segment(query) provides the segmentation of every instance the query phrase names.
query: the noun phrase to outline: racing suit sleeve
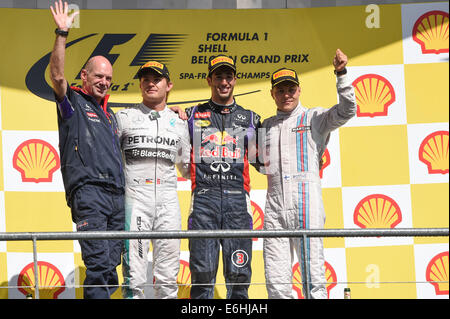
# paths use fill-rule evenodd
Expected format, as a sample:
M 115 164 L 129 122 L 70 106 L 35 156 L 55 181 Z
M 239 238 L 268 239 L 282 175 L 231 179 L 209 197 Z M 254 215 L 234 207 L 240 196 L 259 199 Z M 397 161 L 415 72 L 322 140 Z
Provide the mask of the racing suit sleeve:
M 67 88 L 66 93 L 62 101 L 58 101 L 58 99 L 56 95 L 56 92 L 54 92 L 56 104 L 57 104 L 59 114 L 63 120 L 67 120 L 68 119 L 72 116 L 74 112 L 74 108 L 73 104 L 71 100 L 74 93 L 73 92 L 68 83 L 66 81 Z
M 252 125 L 251 129 L 255 132 L 247 134 L 249 135 L 248 144 L 248 158 L 250 163 L 257 171 L 261 172 L 260 170 L 264 165 L 263 161 L 259 159 L 260 155 L 259 145 L 260 131 L 262 126 L 261 123 L 261 118 L 257 113 L 252 112 Z
M 265 124 L 267 124 L 268 119 L 265 119 L 258 130 L 259 132 L 257 138 L 258 138 L 257 149 L 258 147 L 257 153 L 257 157 L 258 163 L 255 167 L 259 173 L 266 175 L 267 175 L 267 170 L 265 166 L 265 158 L 264 158 L 266 150 L 266 128 Z
M 183 178 L 190 179 L 190 152 L 191 148 L 189 131 L 188 126 L 188 122 L 184 120 L 182 122 L 182 126 L 180 142 L 178 150 L 178 154 L 177 158 L 176 165 L 181 174 Z
M 124 164 L 126 163 L 126 159 L 124 150 L 122 144 L 123 146 L 123 140 L 125 137 L 123 133 L 124 127 L 126 125 L 124 122 L 124 116 L 126 119 L 126 114 L 122 113 L 120 109 L 118 112 L 114 113 L 114 115 L 117 125 L 117 135 L 119 139 L 121 155 L 122 155 L 122 163 Z
M 317 114 L 313 120 L 315 129 L 323 136 L 327 136 L 333 130 L 343 125 L 356 114 L 357 106 L 353 87 L 347 75 L 337 76 L 337 81 L 338 103 L 331 108 L 324 112 Z
M 122 116 L 123 116 L 119 110 L 118 112 L 114 113 L 115 119 L 116 119 L 117 127 L 117 134 L 119 138 L 121 145 L 122 143 L 122 136 L 123 126 L 123 121 Z

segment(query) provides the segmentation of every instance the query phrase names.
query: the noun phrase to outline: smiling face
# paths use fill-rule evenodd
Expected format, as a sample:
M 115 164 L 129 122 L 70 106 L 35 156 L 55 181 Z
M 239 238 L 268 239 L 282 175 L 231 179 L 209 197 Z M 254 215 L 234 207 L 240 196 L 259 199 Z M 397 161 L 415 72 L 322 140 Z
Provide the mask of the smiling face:
M 206 78 L 211 89 L 212 100 L 217 103 L 223 105 L 231 104 L 233 101 L 233 93 L 234 87 L 236 83 L 236 79 L 234 71 L 228 67 L 224 66 L 220 67 L 213 72 L 210 77 Z
M 83 89 L 90 95 L 96 99 L 99 104 L 104 97 L 105 97 L 108 91 L 111 84 L 113 71 L 111 63 L 105 58 L 100 56 L 97 56 L 90 59 L 81 73 L 81 78 L 83 82 Z
M 290 112 L 295 109 L 299 102 L 300 91 L 301 93 L 300 87 L 296 84 L 290 81 L 283 81 L 272 88 L 271 94 L 276 104 L 279 111 L 286 112 Z
M 165 107 L 167 95 L 173 86 L 172 82 L 170 82 L 163 76 L 154 71 L 151 70 L 142 75 L 140 79 L 140 86 L 143 102 L 147 106 L 153 108 Z

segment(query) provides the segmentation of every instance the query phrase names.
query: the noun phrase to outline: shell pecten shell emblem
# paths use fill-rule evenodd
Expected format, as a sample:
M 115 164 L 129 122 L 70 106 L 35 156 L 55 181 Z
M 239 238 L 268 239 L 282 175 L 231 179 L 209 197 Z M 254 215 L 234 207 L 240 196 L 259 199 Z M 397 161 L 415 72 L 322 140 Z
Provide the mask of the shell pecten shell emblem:
M 416 42 L 421 45 L 422 54 L 432 54 L 449 53 L 449 15 L 447 12 L 435 10 L 436 11 L 429 11 L 418 18 L 414 25 L 412 33 L 413 39 Z
M 298 299 L 305 299 L 303 291 L 303 284 L 301 270 L 299 261 L 292 267 L 292 277 L 293 283 L 292 288 L 296 293 Z M 326 287 L 328 298 L 330 297 L 330 292 L 337 284 L 337 276 L 335 271 L 333 267 L 325 260 L 324 265 L 326 282 Z
M 62 293 L 65 289 L 65 281 L 63 275 L 56 266 L 48 262 L 42 261 L 38 261 L 38 273 L 39 293 L 39 297 L 43 299 L 57 299 L 58 295 Z M 32 294 L 34 299 L 35 293 L 35 274 L 34 263 L 32 262 L 23 268 L 19 275 L 17 284 L 19 291 L 25 295 Z
M 320 166 L 319 164 L 320 169 L 319 171 L 319 175 L 322 180 L 323 176 L 324 169 L 330 165 L 331 159 L 330 153 L 329 152 L 327 147 L 324 152 L 322 156 Z
M 53 173 L 60 168 L 60 161 L 59 156 L 55 148 L 46 141 L 38 139 L 30 139 L 19 145 L 15 151 L 13 157 L 13 167 L 21 173 L 22 182 L 33 182 L 37 183 L 42 182 L 52 182 Z
M 263 229 L 264 221 L 264 213 L 263 211 L 255 202 L 251 201 L 251 206 L 253 225 L 253 230 L 261 230 Z M 253 241 L 257 241 L 259 239 L 257 238 L 253 238 Z
M 391 83 L 385 78 L 377 74 L 365 74 L 354 80 L 352 84 L 355 89 L 355 95 L 357 103 L 357 117 L 366 117 L 387 116 L 389 106 L 396 100 L 395 91 Z
M 432 284 L 435 289 L 436 295 L 449 295 L 449 281 L 448 283 L 449 278 L 448 273 L 449 275 L 449 252 L 447 251 L 439 254 L 432 258 L 429 263 L 426 270 L 426 280 Z
M 428 169 L 429 174 L 449 174 L 449 131 L 437 131 L 428 135 L 422 142 L 419 148 L 419 157 L 420 161 L 426 164 Z
M 402 214 L 399 206 L 391 197 L 381 194 L 372 194 L 362 199 L 357 205 L 354 211 L 354 223 L 362 228 L 393 228 L 399 224 L 402 220 Z
M 179 285 L 178 292 L 178 298 L 181 299 L 189 299 L 190 297 L 191 283 L 191 273 L 189 267 L 189 263 L 183 260 L 180 260 L 180 268 L 177 279 L 177 284 Z

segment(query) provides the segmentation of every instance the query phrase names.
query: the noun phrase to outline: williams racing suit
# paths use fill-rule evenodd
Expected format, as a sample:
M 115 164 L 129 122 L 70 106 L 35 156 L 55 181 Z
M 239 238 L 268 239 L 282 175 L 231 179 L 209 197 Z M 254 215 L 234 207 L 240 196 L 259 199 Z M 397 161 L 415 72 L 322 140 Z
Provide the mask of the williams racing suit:
M 265 129 L 263 157 L 265 165 L 264 169 L 268 179 L 268 189 L 265 208 L 264 229 L 270 230 L 279 229 L 324 229 L 325 218 L 319 173 L 322 156 L 326 148 L 331 131 L 345 124 L 356 112 L 356 105 L 353 87 L 345 75 L 337 77 L 337 89 L 339 97 L 339 103 L 329 109 L 319 107 L 308 109 L 299 104 L 292 112 L 286 113 L 278 111 L 276 116 L 266 119 L 263 123 L 263 133 Z M 323 244 L 322 238 L 311 238 L 306 240 L 307 259 L 305 264 L 309 268 L 307 273 L 300 259 L 300 254 L 304 239 L 292 238 L 265 238 L 263 250 L 265 265 L 266 284 L 269 298 L 292 298 L 292 267 L 296 253 L 300 265 L 302 280 L 309 273 L 309 290 L 312 298 L 327 298 L 325 283 Z M 302 293 L 305 297 L 306 288 L 304 284 Z
M 191 139 L 191 173 L 192 191 L 191 210 L 188 222 L 188 230 L 251 229 L 253 224 L 249 194 L 250 190 L 249 163 L 256 165 L 256 152 L 257 130 L 260 126 L 260 118 L 257 114 L 234 103 L 228 106 L 220 106 L 210 100 L 206 103 L 186 109 Z M 221 239 L 194 239 L 189 241 L 191 278 L 192 284 L 205 284 L 203 285 L 193 285 L 191 289 L 191 299 L 208 299 L 213 298 L 214 292 L 214 285 L 218 266 L 220 245 L 222 245 L 224 275 L 227 286 L 227 298 L 238 299 L 248 298 L 248 289 L 251 277 L 252 239 Z
M 175 163 L 183 176 L 189 179 L 189 157 L 190 153 L 189 134 L 186 122 L 179 119 L 177 114 L 167 108 L 158 112 L 152 110 L 141 103 L 135 107 L 121 110 L 116 113 L 120 136 L 126 182 L 125 195 L 125 231 L 165 231 L 181 229 L 181 219 L 177 191 L 177 178 Z M 179 269 L 180 239 L 159 239 L 152 241 L 153 249 L 153 276 L 155 287 L 155 297 L 160 298 L 177 298 L 177 286 L 176 282 Z M 143 285 L 147 283 L 147 255 L 149 248 L 150 240 L 138 239 L 140 240 L 126 240 L 123 257 L 123 269 L 124 281 L 123 294 L 124 298 L 144 298 L 144 289 Z

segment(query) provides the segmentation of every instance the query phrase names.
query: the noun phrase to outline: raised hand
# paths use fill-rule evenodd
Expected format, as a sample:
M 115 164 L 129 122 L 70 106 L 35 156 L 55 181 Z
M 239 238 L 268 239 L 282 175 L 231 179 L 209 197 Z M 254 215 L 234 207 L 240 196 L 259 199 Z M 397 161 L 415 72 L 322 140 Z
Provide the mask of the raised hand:
M 333 61 L 333 63 L 335 70 L 339 72 L 340 71 L 344 69 L 347 64 L 348 60 L 346 55 L 339 49 L 337 49 Z
M 66 2 L 63 4 L 61 0 L 58 1 L 60 2 L 56 1 L 54 5 L 55 7 L 54 9 L 51 5 L 50 7 L 55 23 L 60 30 L 62 30 L 67 31 L 73 23 L 74 19 L 79 13 L 80 12 L 76 11 L 70 15 L 68 13 L 68 3 Z

